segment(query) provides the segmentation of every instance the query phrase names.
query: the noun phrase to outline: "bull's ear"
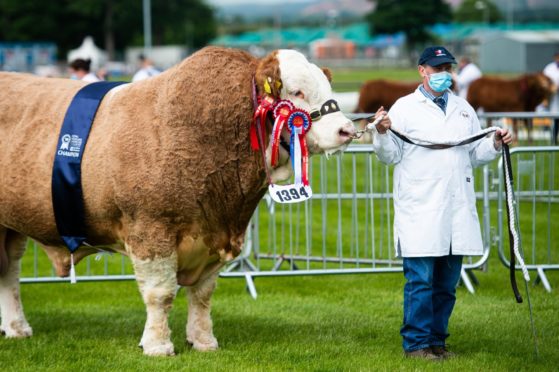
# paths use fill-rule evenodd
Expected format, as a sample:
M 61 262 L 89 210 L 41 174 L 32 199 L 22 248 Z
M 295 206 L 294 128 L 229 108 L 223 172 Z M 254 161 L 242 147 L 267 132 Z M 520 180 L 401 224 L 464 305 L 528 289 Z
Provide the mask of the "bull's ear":
M 323 72 L 327 78 L 330 83 L 332 82 L 332 74 L 330 69 L 326 67 L 323 67 L 321 68 Z
M 279 66 L 279 61 L 277 58 L 277 51 L 274 51 L 259 61 L 256 71 L 255 78 L 258 90 L 261 95 L 266 94 L 280 99 L 280 94 L 283 84 L 281 78 L 281 72 Z

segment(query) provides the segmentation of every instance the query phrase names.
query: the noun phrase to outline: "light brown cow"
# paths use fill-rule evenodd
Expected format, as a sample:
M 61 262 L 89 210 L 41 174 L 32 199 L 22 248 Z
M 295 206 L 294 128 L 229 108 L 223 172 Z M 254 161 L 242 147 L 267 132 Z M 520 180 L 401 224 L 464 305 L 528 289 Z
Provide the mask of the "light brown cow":
M 469 87 L 467 99 L 474 109 L 482 109 L 486 112 L 534 112 L 538 105 L 549 100 L 551 96 L 556 90 L 553 83 L 548 77 L 541 73 L 526 74 L 517 78 L 507 79 L 498 77 L 484 76 L 474 81 Z M 518 120 L 513 120 L 513 129 L 516 135 L 518 131 Z
M 408 83 L 380 79 L 378 80 L 370 80 L 364 83 L 360 89 L 359 94 L 359 100 L 355 112 L 362 113 L 375 113 L 382 105 L 387 111 L 395 103 L 397 99 L 413 92 L 420 84 L 420 82 Z
M 250 149 L 249 133 L 253 113 L 252 80 L 256 80 L 258 92 L 271 91 L 270 95 L 292 100 L 296 106 L 309 111 L 320 107 L 332 94 L 329 82 L 324 72 L 306 60 L 300 53 L 287 50 L 276 51 L 260 61 L 242 51 L 213 47 L 202 50 L 173 68 L 154 78 L 118 87 L 108 93 L 97 112 L 83 157 L 82 174 L 88 244 L 110 246 L 113 250 L 127 254 L 132 260 L 139 288 L 147 309 L 147 319 L 141 342 L 145 355 L 172 355 L 174 351 L 167 320 L 178 284 L 188 287 L 189 308 L 185 339 L 197 350 L 214 350 L 218 345 L 212 331 L 210 300 L 219 268 L 240 253 L 249 220 L 267 185 L 261 154 Z M 19 293 L 19 265 L 26 237 L 31 237 L 46 246 L 59 274 L 68 275 L 69 253 L 62 245 L 55 223 L 51 194 L 51 177 L 58 136 L 66 110 L 71 100 L 84 83 L 70 80 L 38 78 L 14 73 L 0 73 L 0 259 L 0 287 L 1 329 L 7 337 L 26 337 L 33 333 L 23 314 Z M 307 135 L 310 153 L 343 151 L 356 129 L 340 111 L 323 116 Z M 282 150 L 279 168 L 273 170 L 272 179 L 285 179 L 291 175 L 288 154 Z M 92 248 L 80 248 L 74 255 L 76 261 L 96 250 Z

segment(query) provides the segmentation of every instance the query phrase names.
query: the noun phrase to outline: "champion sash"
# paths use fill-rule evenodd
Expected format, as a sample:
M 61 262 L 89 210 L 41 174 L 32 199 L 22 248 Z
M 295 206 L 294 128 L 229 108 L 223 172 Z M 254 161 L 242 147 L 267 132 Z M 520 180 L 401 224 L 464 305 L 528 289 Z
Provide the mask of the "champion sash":
M 84 86 L 74 97 L 66 113 L 60 132 L 54 160 L 52 178 L 52 194 L 53 206 L 57 229 L 64 243 L 72 253 L 86 241 L 85 215 L 81 179 L 81 162 L 84 150 L 96 112 L 105 94 L 114 87 L 124 83 L 122 82 L 96 82 Z

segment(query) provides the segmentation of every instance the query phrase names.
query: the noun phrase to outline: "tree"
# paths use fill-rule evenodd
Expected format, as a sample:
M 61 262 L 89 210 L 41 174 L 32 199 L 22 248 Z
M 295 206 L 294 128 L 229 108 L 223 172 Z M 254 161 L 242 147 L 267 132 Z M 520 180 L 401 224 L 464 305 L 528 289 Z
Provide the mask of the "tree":
M 0 0 L 0 41 L 51 41 L 57 44 L 60 56 L 65 56 L 67 51 L 80 45 L 84 37 L 88 35 L 93 36 L 97 43 L 108 51 L 110 58 L 114 58 L 114 50 L 123 49 L 129 45 L 143 45 L 143 17 L 141 0 L 70 0 L 48 1 L 24 0 Z M 217 30 L 213 9 L 203 0 L 169 0 L 165 1 L 151 1 L 152 9 L 152 26 L 155 44 L 180 44 L 195 48 L 202 47 L 215 37 Z
M 406 39 L 406 43 L 409 51 L 413 52 L 418 44 L 422 44 L 433 40 L 433 36 L 428 32 L 427 27 L 438 23 L 446 23 L 451 21 L 451 10 L 448 4 L 442 0 L 425 0 L 421 1 L 413 0 L 377 0 L 375 9 L 366 16 L 369 24 L 371 34 L 392 34 L 400 32 L 404 32 Z
M 502 15 L 496 5 L 490 0 L 465 0 L 457 9 L 454 15 L 454 21 L 466 23 L 471 22 L 496 23 L 502 19 Z

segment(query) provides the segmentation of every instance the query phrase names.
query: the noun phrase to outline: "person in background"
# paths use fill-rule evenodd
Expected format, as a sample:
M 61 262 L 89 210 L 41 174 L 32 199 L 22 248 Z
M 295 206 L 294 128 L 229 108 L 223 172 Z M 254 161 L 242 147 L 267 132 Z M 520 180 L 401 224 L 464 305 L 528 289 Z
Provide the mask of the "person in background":
M 448 323 L 456 301 L 456 288 L 461 272 L 463 255 L 483 255 L 483 247 L 476 205 L 472 168 L 488 163 L 499 156 L 502 144 L 512 142 L 512 135 L 505 129 L 499 129 L 491 136 L 467 145 L 435 150 L 413 145 L 405 142 L 388 130 L 392 125 L 402 132 L 412 134 L 418 138 L 433 140 L 457 140 L 481 131 L 480 124 L 473 108 L 463 99 L 455 95 L 448 89 L 452 82 L 451 72 L 455 59 L 447 49 L 441 46 L 427 47 L 418 60 L 418 71 L 423 81 L 414 92 L 397 100 L 388 113 L 381 106 L 374 117 L 384 117 L 376 127 L 373 139 L 373 147 L 380 161 L 386 164 L 395 164 L 393 178 L 394 222 L 394 238 L 396 255 L 403 258 L 403 266 L 406 283 L 404 287 L 403 324 L 400 331 L 405 356 L 435 360 L 451 357 L 455 354 L 447 350 Z
M 473 63 L 469 57 L 464 56 L 459 60 L 458 69 L 458 73 L 453 75 L 453 77 L 457 85 L 458 90 L 458 94 L 462 99 L 467 99 L 468 88 L 472 82 L 476 80 L 482 76 L 481 70 Z
M 84 60 L 79 58 L 72 61 L 69 66 L 70 76 L 73 79 L 78 80 L 82 80 L 88 82 L 97 82 L 102 80 L 96 75 L 90 71 L 91 59 Z
M 135 73 L 132 79 L 132 82 L 143 80 L 157 75 L 162 72 L 154 67 L 152 61 L 148 58 L 143 55 L 140 55 L 139 58 L 141 64 L 141 68 Z
M 550 98 L 549 107 L 549 112 L 559 113 L 559 49 L 554 55 L 554 61 L 544 67 L 543 74 L 550 78 L 556 87 L 555 94 Z M 553 143 L 556 144 L 557 142 L 557 137 L 559 130 L 559 118 L 555 118 L 553 126 Z

